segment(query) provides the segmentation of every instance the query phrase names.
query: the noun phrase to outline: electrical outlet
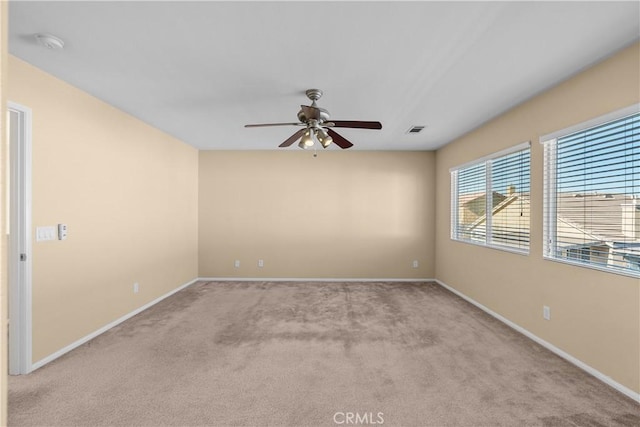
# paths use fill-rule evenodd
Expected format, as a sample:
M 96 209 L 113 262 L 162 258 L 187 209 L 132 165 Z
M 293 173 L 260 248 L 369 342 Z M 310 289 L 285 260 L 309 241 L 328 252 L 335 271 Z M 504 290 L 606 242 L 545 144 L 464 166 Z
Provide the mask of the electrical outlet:
M 235 260 L 234 265 L 235 268 L 239 268 L 240 266 L 240 260 Z
M 417 268 L 419 267 L 419 263 L 418 260 L 414 260 L 412 266 L 413 264 L 413 268 Z
M 133 291 L 134 293 L 138 293 L 139 291 L 139 282 L 138 284 L 137 282 L 133 284 Z
M 260 267 L 260 268 L 264 267 L 264 260 L 260 259 L 258 261 L 258 267 Z
M 546 320 L 550 320 L 551 317 L 550 308 L 549 306 L 543 306 L 543 318 Z
M 57 229 L 58 227 L 58 240 L 65 240 L 67 237 L 67 225 L 65 224 L 58 224 Z

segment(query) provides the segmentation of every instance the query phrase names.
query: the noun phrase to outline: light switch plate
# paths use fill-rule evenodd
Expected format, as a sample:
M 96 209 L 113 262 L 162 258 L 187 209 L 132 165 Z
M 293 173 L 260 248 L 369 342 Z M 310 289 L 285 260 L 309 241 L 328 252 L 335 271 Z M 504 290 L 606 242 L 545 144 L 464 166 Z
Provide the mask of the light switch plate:
M 56 227 L 52 226 L 43 226 L 41 227 L 36 227 L 36 241 L 38 242 L 56 240 L 57 236 L 57 232 Z

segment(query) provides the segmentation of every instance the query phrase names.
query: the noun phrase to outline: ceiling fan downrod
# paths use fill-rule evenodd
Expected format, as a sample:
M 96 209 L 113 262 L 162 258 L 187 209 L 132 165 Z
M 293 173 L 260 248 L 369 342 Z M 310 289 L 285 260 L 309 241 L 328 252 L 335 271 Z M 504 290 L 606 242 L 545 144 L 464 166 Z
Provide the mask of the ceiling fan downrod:
M 309 89 L 305 91 L 306 96 L 312 101 L 312 106 L 316 108 L 316 101 L 320 99 L 322 97 L 323 93 L 320 89 Z

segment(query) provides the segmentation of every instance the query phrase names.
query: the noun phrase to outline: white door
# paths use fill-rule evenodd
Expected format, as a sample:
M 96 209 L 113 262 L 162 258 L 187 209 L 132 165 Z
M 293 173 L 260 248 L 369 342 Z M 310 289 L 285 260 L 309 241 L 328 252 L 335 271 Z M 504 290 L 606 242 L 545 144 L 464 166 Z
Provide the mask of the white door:
M 6 176 L 7 184 L 7 222 L 6 227 L 8 235 L 9 319 L 9 374 L 15 375 L 30 373 L 32 364 L 31 337 L 31 173 L 31 109 L 9 102 L 8 107 L 7 127 L 8 131 Z

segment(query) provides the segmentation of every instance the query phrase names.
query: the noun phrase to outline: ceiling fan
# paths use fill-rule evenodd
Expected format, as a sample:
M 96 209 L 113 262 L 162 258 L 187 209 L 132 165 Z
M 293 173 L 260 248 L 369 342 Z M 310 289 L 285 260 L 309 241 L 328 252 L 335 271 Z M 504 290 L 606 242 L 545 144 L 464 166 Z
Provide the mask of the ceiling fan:
M 249 124 L 245 128 L 258 127 L 283 126 L 293 125 L 303 127 L 282 143 L 278 147 L 287 147 L 291 145 L 300 137 L 299 147 L 305 149 L 312 147 L 316 140 L 326 149 L 332 142 L 343 149 L 351 148 L 353 144 L 345 138 L 337 133 L 331 128 L 349 128 L 372 129 L 382 129 L 381 123 L 376 121 L 352 121 L 330 120 L 329 112 L 325 109 L 321 108 L 316 105 L 316 101 L 322 96 L 323 92 L 318 89 L 309 89 L 304 93 L 313 103 L 309 106 L 301 105 L 301 109 L 298 113 L 299 122 L 289 123 Z

